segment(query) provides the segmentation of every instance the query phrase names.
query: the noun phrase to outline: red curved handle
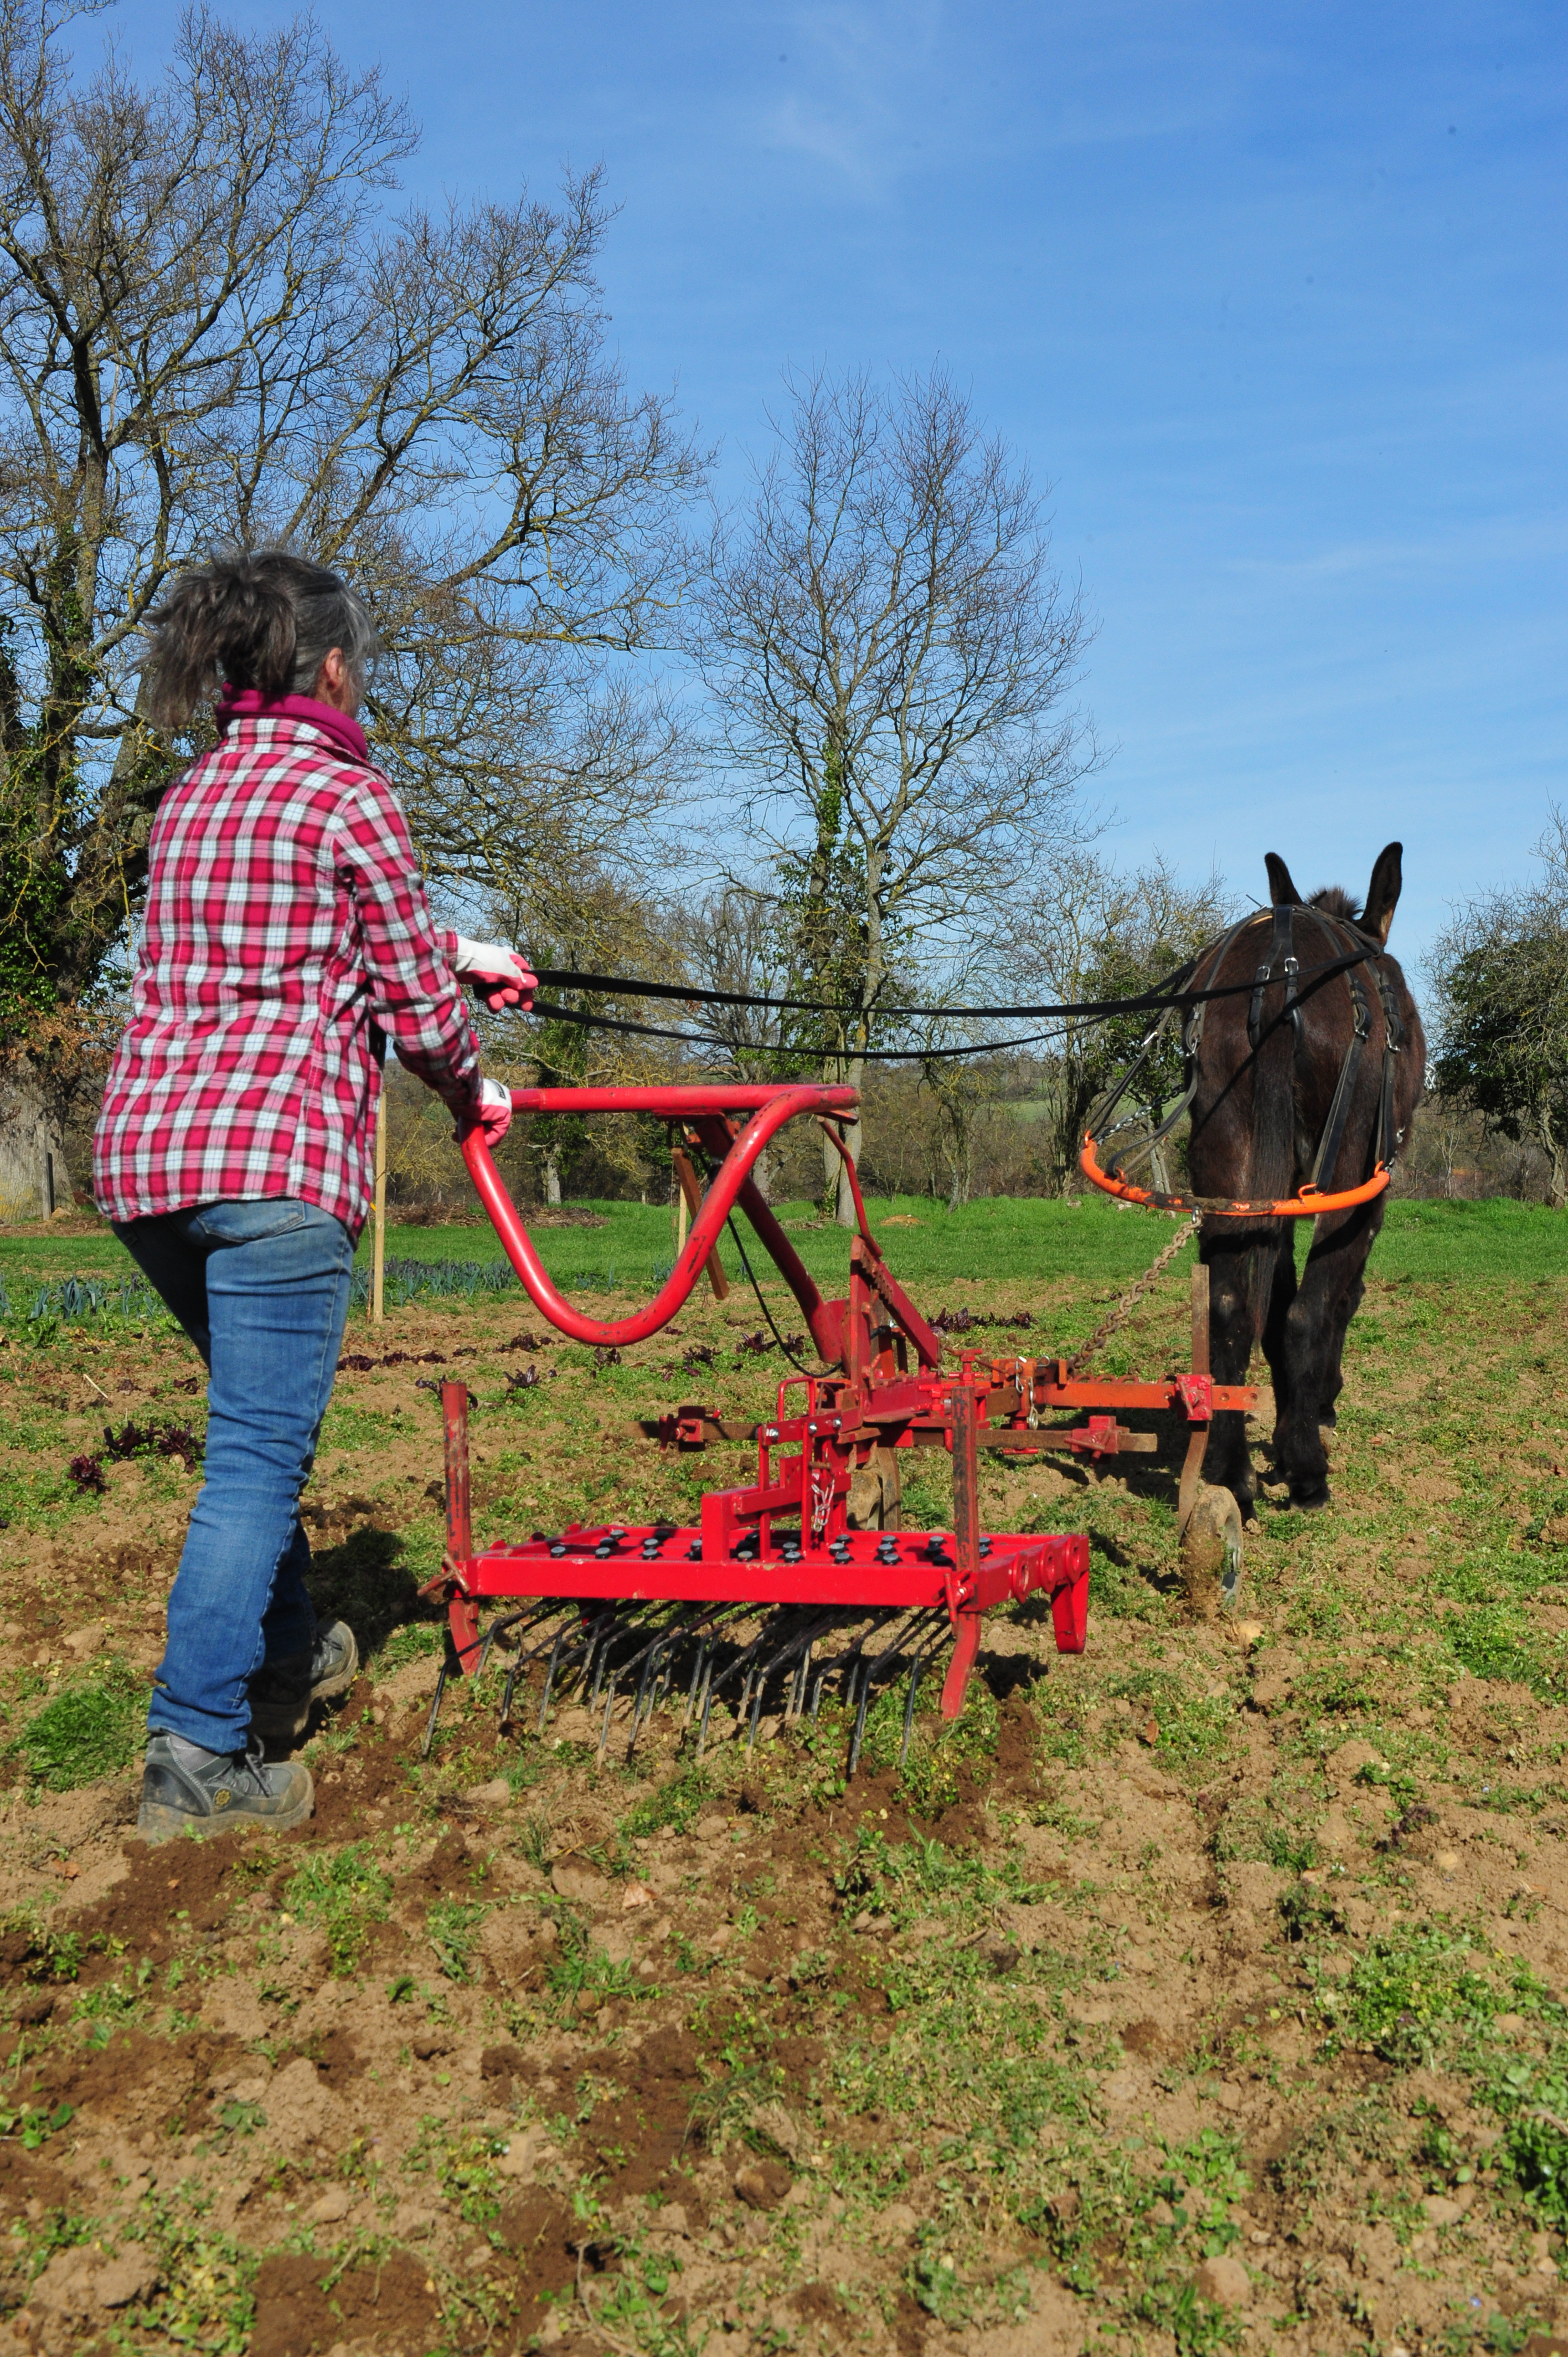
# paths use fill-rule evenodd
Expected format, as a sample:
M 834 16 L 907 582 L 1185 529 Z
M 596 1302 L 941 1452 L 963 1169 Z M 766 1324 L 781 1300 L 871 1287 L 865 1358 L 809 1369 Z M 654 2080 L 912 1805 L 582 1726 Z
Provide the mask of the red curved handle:
M 676 1119 L 701 1120 L 755 1106 L 752 1117 L 733 1142 L 707 1193 L 676 1267 L 650 1306 L 626 1318 L 601 1322 L 571 1307 L 553 1286 L 493 1163 L 482 1129 L 476 1125 L 459 1138 L 468 1173 L 530 1301 L 561 1331 L 579 1341 L 616 1347 L 647 1339 L 669 1322 L 683 1305 L 701 1275 L 737 1198 L 784 1274 L 808 1319 L 817 1349 L 830 1363 L 841 1355 L 842 1339 L 838 1313 L 822 1296 L 749 1180 L 756 1159 L 779 1128 L 802 1114 L 843 1116 L 854 1111 L 859 1098 L 851 1087 L 800 1083 L 736 1087 L 650 1087 L 514 1090 L 514 1109 L 533 1112 L 639 1111 Z

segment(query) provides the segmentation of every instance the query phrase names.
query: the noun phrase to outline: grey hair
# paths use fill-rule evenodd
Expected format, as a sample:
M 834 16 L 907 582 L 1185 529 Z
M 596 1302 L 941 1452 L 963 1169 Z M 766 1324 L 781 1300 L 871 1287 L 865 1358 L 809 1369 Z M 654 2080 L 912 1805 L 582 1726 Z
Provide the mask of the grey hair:
M 199 704 L 227 685 L 275 696 L 310 694 L 326 657 L 335 647 L 340 651 L 357 694 L 363 694 L 368 667 L 380 644 L 375 623 L 364 600 L 337 573 L 282 549 L 229 552 L 183 574 L 147 621 L 148 651 L 143 669 L 146 709 L 156 725 L 183 726 Z

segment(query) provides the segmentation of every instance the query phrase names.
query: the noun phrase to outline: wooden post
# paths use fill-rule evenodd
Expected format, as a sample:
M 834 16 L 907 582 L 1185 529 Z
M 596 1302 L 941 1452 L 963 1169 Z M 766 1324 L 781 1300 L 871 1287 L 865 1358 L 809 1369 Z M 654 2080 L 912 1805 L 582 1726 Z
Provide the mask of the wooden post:
M 689 1210 L 693 1222 L 700 1211 L 702 1192 L 693 1166 L 684 1151 L 676 1146 L 671 1153 L 671 1161 L 681 1188 L 682 1208 L 679 1251 L 683 1251 L 686 1240 L 686 1213 Z M 716 1243 L 708 1257 L 706 1267 L 714 1297 L 721 1302 L 727 1299 L 729 1292 L 727 1278 Z
M 388 1097 L 384 1073 L 378 1103 L 374 1153 L 374 1182 L 372 1221 L 372 1257 L 370 1298 L 370 1316 L 371 1323 L 382 1323 L 384 1309 L 384 1273 L 388 1125 Z

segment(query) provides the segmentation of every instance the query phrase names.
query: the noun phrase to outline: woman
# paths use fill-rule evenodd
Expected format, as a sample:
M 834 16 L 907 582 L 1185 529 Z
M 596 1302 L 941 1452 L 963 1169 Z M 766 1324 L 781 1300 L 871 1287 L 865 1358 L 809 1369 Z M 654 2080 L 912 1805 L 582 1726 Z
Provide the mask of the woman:
M 467 942 L 434 926 L 402 809 L 355 719 L 376 637 L 367 608 L 337 575 L 281 550 L 225 556 L 182 577 L 151 619 L 143 705 L 156 726 L 175 729 L 213 698 L 220 740 L 163 797 L 150 842 L 147 894 L 128 1027 L 113 1064 L 95 1143 L 95 1196 L 127 1249 L 199 1351 L 209 1371 L 206 1471 L 169 1600 L 166 1649 L 155 1678 L 138 1829 L 152 1840 L 247 1819 L 286 1828 L 310 1814 L 313 1780 L 301 1763 L 267 1763 L 261 1745 L 298 1739 L 314 1702 L 346 1692 L 359 1666 L 354 1635 L 341 1621 L 318 1631 L 305 1582 L 311 1558 L 297 1511 L 337 1369 L 356 1243 L 367 1211 L 371 1144 L 385 1040 L 456 1114 L 498 1141 L 510 1123 L 510 1092 L 485 1080 L 456 976 L 468 976 L 489 1006 L 530 1004 L 534 978 L 511 952 Z

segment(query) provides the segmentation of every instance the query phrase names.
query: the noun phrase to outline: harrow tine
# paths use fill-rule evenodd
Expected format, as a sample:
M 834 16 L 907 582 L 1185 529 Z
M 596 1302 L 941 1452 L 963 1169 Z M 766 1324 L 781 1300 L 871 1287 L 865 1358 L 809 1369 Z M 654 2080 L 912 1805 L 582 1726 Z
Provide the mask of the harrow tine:
M 908 1685 L 898 1764 L 901 1771 L 906 1765 L 910 1743 L 918 1687 L 924 1664 L 923 1657 L 917 1655 L 910 1664 Z
M 650 1722 L 657 1704 L 659 1683 L 666 1663 L 679 1640 L 697 1628 L 707 1616 L 677 1612 L 659 1629 L 650 1646 L 626 1665 L 628 1672 L 640 1660 L 644 1664 L 636 1701 L 627 1758 L 632 1760 L 645 1717 Z
M 853 1779 L 860 1755 L 872 1687 L 884 1670 L 908 1653 L 913 1641 L 912 1665 L 919 1660 L 929 1626 L 928 1617 L 923 1611 L 908 1616 L 892 1641 L 875 1658 L 865 1663 L 860 1687 L 860 1697 L 846 1776 Z M 913 1688 L 906 1709 L 904 1748 L 900 1755 L 900 1766 L 907 1752 L 913 1709 Z
M 536 1731 L 542 1736 L 546 1726 L 552 1695 L 561 1651 L 565 1642 L 571 1625 L 568 1620 L 557 1632 L 552 1645 L 544 1682 Z
M 500 1733 L 509 1732 L 510 1727 L 510 1706 L 517 1681 L 521 1674 L 545 1648 L 542 1644 L 525 1654 L 520 1638 L 516 1656 L 510 1666 L 504 1688 L 499 1727 Z M 556 1599 L 549 1599 L 535 1608 L 532 1613 L 519 1613 L 507 1617 L 494 1625 L 491 1633 L 498 1641 L 508 1631 L 515 1628 L 524 1634 L 547 1618 L 553 1618 L 560 1611 Z
M 573 1631 L 574 1621 L 568 1618 L 557 1633 L 552 1646 L 536 1730 L 542 1735 L 547 1721 L 549 1707 L 563 1651 Z M 580 1644 L 591 1650 L 605 1619 L 614 1619 L 613 1611 L 592 1620 L 579 1610 L 575 1622 Z M 568 1655 L 576 1648 L 567 1648 Z
M 437 1720 L 448 1674 L 448 1667 L 445 1660 L 441 1665 L 422 1744 L 420 1755 L 422 1760 L 427 1760 L 430 1754 Z
M 828 1612 L 809 1622 L 804 1629 L 798 1629 L 759 1670 L 757 1676 L 747 1747 L 748 1755 L 754 1747 L 760 1717 L 763 1694 L 768 1677 L 790 1663 L 793 1656 L 800 1655 L 800 1669 L 791 1671 L 786 1696 L 784 1715 L 787 1720 L 799 1715 L 800 1703 L 794 1699 L 798 1691 L 803 1700 L 805 1674 L 814 1644 L 833 1624 L 836 1615 Z
M 644 1707 L 650 1678 L 655 1673 L 664 1648 L 670 1641 L 669 1632 L 660 1637 L 647 1652 L 635 1702 L 633 1722 L 628 1757 L 634 1750 L 642 1722 Z
M 857 1766 L 862 1746 L 870 1693 L 870 1684 L 868 1677 L 863 1684 L 849 1755 L 845 1781 L 853 1780 Z
M 682 1721 L 682 1729 L 689 1728 L 696 1704 L 697 1696 L 716 1642 L 716 1629 L 711 1629 L 702 1634 L 694 1652 L 693 1668 Z
M 503 1620 L 492 1621 L 490 1628 L 482 1638 L 465 1647 L 453 1649 L 452 1655 L 443 1660 L 421 1748 L 421 1759 L 428 1759 L 446 1683 L 455 1663 L 458 1668 L 467 1654 L 478 1650 L 480 1657 L 474 1675 L 482 1674 L 491 1642 L 499 1629 L 508 1624 Z

